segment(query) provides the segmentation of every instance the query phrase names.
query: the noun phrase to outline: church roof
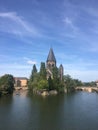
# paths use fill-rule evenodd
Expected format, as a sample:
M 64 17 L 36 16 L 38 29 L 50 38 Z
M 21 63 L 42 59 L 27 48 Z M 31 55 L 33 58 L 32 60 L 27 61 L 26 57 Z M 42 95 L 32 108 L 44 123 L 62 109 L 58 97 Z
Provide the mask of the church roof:
M 64 65 L 60 64 L 60 68 L 63 68 L 63 66 Z
M 48 61 L 52 61 L 56 62 L 56 59 L 52 48 L 51 47 L 48 55 L 47 60 Z

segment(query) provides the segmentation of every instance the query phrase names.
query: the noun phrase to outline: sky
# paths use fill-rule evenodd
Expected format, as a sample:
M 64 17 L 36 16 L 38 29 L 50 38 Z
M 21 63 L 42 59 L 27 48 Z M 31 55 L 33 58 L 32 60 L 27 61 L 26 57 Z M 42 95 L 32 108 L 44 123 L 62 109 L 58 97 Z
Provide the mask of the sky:
M 64 67 L 64 75 L 69 74 L 73 78 L 78 79 L 84 82 L 94 81 L 98 79 L 98 1 L 96 0 L 38 0 L 0 0 L 0 76 L 7 74 L 11 74 L 16 77 L 25 77 L 29 78 L 30 76 L 33 65 L 36 64 L 38 71 L 40 67 L 40 62 L 46 62 L 47 57 L 51 46 L 52 47 L 57 61 L 58 68 L 61 63 Z

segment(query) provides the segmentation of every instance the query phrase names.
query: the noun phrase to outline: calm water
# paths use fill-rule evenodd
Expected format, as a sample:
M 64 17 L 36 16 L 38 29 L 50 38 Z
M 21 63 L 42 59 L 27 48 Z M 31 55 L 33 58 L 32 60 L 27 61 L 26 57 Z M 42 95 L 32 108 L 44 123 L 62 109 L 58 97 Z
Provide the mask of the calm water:
M 43 98 L 39 96 L 35 96 L 28 94 L 27 96 L 26 94 L 10 96 L 4 97 L 0 99 L 0 130 L 98 130 L 98 94 L 94 93 L 81 92 L 77 92 L 77 93 L 66 95 L 48 96 L 50 97 Z

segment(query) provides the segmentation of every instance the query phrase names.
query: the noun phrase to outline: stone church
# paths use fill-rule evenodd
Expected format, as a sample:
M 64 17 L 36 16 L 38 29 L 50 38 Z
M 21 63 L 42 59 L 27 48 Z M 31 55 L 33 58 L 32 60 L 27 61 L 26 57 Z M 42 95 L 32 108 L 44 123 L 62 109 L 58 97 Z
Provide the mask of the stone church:
M 51 47 L 46 61 L 47 77 L 48 80 L 49 77 L 53 78 L 52 71 L 53 67 L 56 67 L 56 59 L 52 48 Z M 59 68 L 59 75 L 58 75 L 62 81 L 63 76 L 64 68 L 63 70 L 63 65 L 61 64 Z

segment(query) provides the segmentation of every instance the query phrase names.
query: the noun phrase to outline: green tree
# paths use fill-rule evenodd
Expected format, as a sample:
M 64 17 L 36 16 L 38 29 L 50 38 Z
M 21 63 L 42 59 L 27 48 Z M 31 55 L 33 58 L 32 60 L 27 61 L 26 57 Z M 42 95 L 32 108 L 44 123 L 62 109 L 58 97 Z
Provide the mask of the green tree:
M 70 75 L 64 75 L 64 80 L 67 91 L 67 92 L 74 91 L 75 86 L 76 86 L 75 82 L 71 77 Z
M 10 94 L 13 93 L 14 87 L 14 80 L 13 76 L 9 74 L 6 74 L 0 78 L 0 90 L 1 92 L 5 92 Z
M 48 79 L 49 90 L 53 90 L 54 88 L 53 80 L 50 75 Z
M 39 81 L 38 84 L 38 89 L 40 90 L 44 89 L 48 90 L 49 89 L 48 85 L 48 81 L 43 79 Z
M 90 82 L 84 82 L 83 85 L 88 87 L 91 86 L 93 87 L 96 86 L 96 82 L 92 81 Z
M 43 62 L 41 62 L 40 73 L 40 78 L 42 79 L 46 79 L 46 72 L 45 63 Z
M 54 81 L 55 80 L 59 79 L 58 78 L 59 73 L 58 72 L 58 68 L 57 67 L 53 67 L 52 72 Z
M 28 82 L 28 85 L 29 89 L 33 89 L 33 86 L 34 88 L 37 83 L 37 81 L 38 77 L 37 79 L 38 75 L 36 65 L 34 63 L 33 68 L 34 69 L 32 69 L 30 78 Z
M 35 76 L 37 73 L 37 69 L 35 64 L 34 63 L 33 67 L 30 78 L 31 83 L 33 81 Z
M 77 87 L 78 86 L 82 86 L 83 84 L 80 80 L 76 79 L 74 79 L 74 81 Z

